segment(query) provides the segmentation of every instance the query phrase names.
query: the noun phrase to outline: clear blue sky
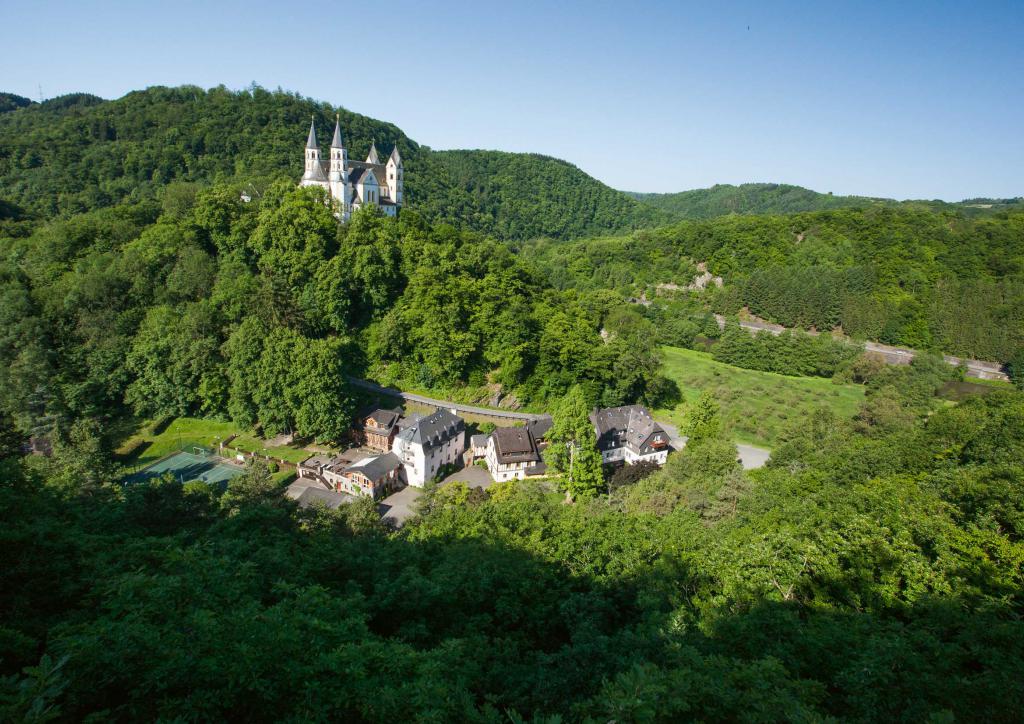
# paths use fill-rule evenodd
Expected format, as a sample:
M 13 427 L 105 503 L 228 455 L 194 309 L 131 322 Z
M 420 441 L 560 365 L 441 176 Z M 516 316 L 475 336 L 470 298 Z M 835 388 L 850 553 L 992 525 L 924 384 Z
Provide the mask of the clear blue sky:
M 0 88 L 35 98 L 85 90 L 111 99 L 145 86 L 182 84 L 280 87 L 396 123 L 413 138 L 434 148 L 480 148 L 538 152 L 564 158 L 617 189 L 662 192 L 749 181 L 783 181 L 835 193 L 957 200 L 972 196 L 1024 195 L 1024 2 L 633 2 L 427 1 L 403 2 L 204 2 L 42 1 L 0 0 Z

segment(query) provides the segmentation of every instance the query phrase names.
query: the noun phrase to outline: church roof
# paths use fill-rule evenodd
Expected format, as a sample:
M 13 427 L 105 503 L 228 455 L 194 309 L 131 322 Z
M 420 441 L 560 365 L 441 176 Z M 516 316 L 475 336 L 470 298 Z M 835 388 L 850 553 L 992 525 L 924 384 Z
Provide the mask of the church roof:
M 397 164 L 401 162 L 401 157 L 399 152 L 397 143 L 396 143 L 391 153 L 389 158 L 393 159 L 395 162 Z
M 370 150 L 365 163 L 372 164 L 379 164 L 380 162 L 379 155 L 375 145 L 372 141 Z
M 342 148 L 343 146 L 342 138 L 340 128 L 340 118 L 336 118 L 336 125 L 331 145 L 332 148 Z
M 386 177 L 386 168 L 383 164 L 363 162 L 349 162 L 350 170 L 349 177 L 349 181 L 354 184 L 358 183 L 363 177 L 366 171 L 372 171 L 373 174 L 378 184 L 384 186 Z
M 315 126 L 315 119 L 311 119 L 311 124 L 306 146 L 307 149 L 317 149 L 319 148 L 316 135 Z

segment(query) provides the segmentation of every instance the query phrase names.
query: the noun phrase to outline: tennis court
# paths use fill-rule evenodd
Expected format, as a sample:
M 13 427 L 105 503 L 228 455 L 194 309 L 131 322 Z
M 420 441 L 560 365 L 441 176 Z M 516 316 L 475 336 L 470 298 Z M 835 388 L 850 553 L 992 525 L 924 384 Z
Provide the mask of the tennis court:
M 245 473 L 242 467 L 224 462 L 208 454 L 199 454 L 181 451 L 162 459 L 151 465 L 125 478 L 126 483 L 136 483 L 159 477 L 168 472 L 181 482 L 198 481 L 214 484 L 225 483 L 232 478 Z

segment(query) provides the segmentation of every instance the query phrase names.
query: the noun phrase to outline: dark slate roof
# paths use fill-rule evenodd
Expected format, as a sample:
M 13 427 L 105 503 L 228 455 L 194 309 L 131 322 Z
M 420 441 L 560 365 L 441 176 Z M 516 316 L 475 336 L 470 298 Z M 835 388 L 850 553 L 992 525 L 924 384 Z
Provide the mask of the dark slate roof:
M 656 431 L 663 432 L 660 426 L 655 422 L 646 408 L 639 406 L 634 406 L 630 413 L 629 419 L 627 427 L 626 438 L 627 445 L 637 449 L 647 440 L 650 435 Z
M 366 427 L 375 427 L 384 430 L 390 430 L 397 425 L 400 418 L 400 412 L 396 410 L 377 409 L 365 418 Z
M 499 463 L 506 464 L 521 462 L 537 462 L 540 458 L 534 438 L 526 427 L 499 427 L 491 434 L 495 447 L 496 457 Z
M 345 469 L 342 473 L 353 472 L 359 472 L 372 481 L 376 481 L 401 466 L 401 460 L 394 454 L 390 452 L 371 459 L 365 463 L 353 465 Z
M 382 164 L 351 161 L 349 163 L 350 170 L 349 175 L 350 183 L 357 184 L 367 170 L 372 170 L 379 186 L 383 188 L 387 188 L 386 179 L 386 167 Z
M 420 413 L 414 412 L 406 416 L 401 418 L 398 423 L 399 429 L 403 430 L 416 424 L 424 416 Z
M 331 145 L 332 148 L 343 148 L 343 145 L 340 128 L 340 119 L 336 119 L 336 125 Z
M 543 462 L 539 462 L 534 465 L 529 467 L 524 471 L 526 476 L 541 476 L 547 474 L 547 464 Z
M 446 409 L 442 409 L 430 415 L 416 420 L 403 429 L 399 434 L 402 438 L 414 443 L 429 447 L 450 440 L 465 429 L 464 421 L 450 412 Z
M 315 128 L 315 119 L 311 120 L 311 124 L 306 146 L 307 149 L 318 149 L 318 146 Z
M 300 463 L 301 466 L 309 468 L 317 468 L 331 465 L 335 461 L 332 456 L 324 454 L 316 454 L 304 460 Z
M 526 424 L 527 428 L 536 440 L 540 440 L 544 438 L 547 433 L 553 427 L 553 418 L 549 415 L 545 415 L 531 420 Z
M 603 450 L 615 448 L 625 445 L 637 453 L 645 441 L 655 432 L 659 432 L 667 436 L 662 428 L 655 422 L 646 408 L 638 404 L 620 407 L 595 410 L 590 414 L 590 420 L 594 426 L 598 439 L 598 447 Z
M 484 447 L 486 446 L 488 436 L 483 434 L 476 434 L 471 437 L 471 446 L 475 448 Z
M 333 509 L 337 509 L 342 505 L 351 503 L 356 500 L 353 496 L 329 490 L 313 487 L 307 487 L 299 496 L 296 500 L 299 506 L 303 508 L 307 508 L 316 503 L 321 503 L 327 507 Z

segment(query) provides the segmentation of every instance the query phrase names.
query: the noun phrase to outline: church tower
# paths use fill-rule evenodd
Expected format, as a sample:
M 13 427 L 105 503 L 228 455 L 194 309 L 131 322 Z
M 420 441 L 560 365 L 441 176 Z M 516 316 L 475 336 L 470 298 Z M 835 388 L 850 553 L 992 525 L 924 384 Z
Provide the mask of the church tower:
M 351 197 L 350 190 L 347 151 L 344 146 L 340 128 L 340 118 L 336 116 L 336 124 L 330 150 L 330 160 L 329 179 L 331 195 L 334 199 L 342 219 L 347 221 L 350 211 L 350 201 Z
M 340 127 L 340 117 L 336 117 L 336 124 L 330 150 L 330 181 L 346 180 L 347 172 L 347 152 L 343 144 Z
M 327 179 L 321 166 L 320 151 L 316 135 L 315 118 L 312 119 L 306 146 L 305 151 L 305 170 L 304 175 L 300 183 L 301 186 L 318 185 L 326 187 Z
M 403 202 L 403 185 L 404 185 L 402 160 L 396 143 L 387 162 L 386 167 L 387 184 L 389 191 L 389 195 L 393 203 L 397 206 L 401 206 Z
M 304 153 L 304 172 L 299 183 L 300 187 L 317 186 L 327 191 L 327 200 L 335 216 L 342 222 L 348 221 L 353 211 L 368 205 L 376 206 L 385 216 L 396 217 L 404 201 L 404 178 L 403 163 L 396 143 L 389 156 L 382 161 L 375 143 L 372 142 L 366 162 L 350 159 L 342 137 L 340 116 L 336 116 L 336 122 L 329 153 L 329 159 L 322 159 L 316 133 L 315 114 L 311 121 Z

